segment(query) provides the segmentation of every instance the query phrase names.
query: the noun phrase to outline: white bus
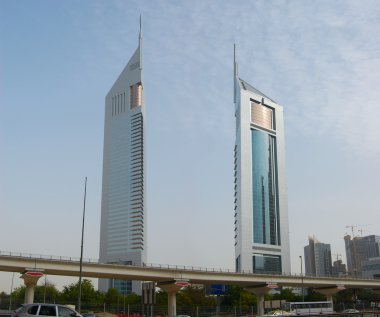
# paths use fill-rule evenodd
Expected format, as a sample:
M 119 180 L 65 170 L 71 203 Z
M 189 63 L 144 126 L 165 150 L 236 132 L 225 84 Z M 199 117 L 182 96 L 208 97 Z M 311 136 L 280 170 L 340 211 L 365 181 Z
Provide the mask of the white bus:
M 326 314 L 330 314 L 334 313 L 333 308 L 333 303 L 328 301 L 325 301 L 321 302 L 287 302 L 283 304 L 282 305 L 282 309 L 288 312 L 293 315 L 307 315 Z

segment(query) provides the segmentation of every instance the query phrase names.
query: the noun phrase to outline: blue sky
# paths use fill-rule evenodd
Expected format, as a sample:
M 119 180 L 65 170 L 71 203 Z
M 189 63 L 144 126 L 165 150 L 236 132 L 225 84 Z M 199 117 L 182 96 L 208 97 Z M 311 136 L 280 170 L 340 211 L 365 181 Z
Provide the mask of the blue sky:
M 233 78 L 233 43 L 237 44 L 239 76 L 284 106 L 285 113 L 288 202 L 293 273 L 300 271 L 298 255 L 302 255 L 309 235 L 314 235 L 322 242 L 331 244 L 333 254 L 341 254 L 345 263 L 343 236 L 351 231 L 346 225 L 357 225 L 365 234 L 379 234 L 380 213 L 379 209 L 380 101 L 380 6 L 377 1 L 246 1 L 242 3 L 213 1 L 41 1 L 2 1 L 0 5 L 0 147 L 1 152 L 0 205 L 1 212 L 0 251 L 6 251 L 79 257 L 84 178 L 88 177 L 87 210 L 84 257 L 98 258 L 104 112 L 104 97 L 138 45 L 139 14 L 143 15 L 144 88 L 147 106 L 148 255 L 148 262 L 233 269 L 234 265 L 233 216 L 233 157 L 234 135 Z M 0 273 L 0 290 L 9 291 L 11 274 Z M 67 282 L 52 276 L 47 279 L 58 284 Z

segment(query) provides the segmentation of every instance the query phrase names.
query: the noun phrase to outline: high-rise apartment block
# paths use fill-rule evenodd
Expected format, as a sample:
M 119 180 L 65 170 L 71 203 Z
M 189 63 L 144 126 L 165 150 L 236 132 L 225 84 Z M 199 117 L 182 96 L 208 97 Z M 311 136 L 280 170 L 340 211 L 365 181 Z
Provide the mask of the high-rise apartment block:
M 353 237 L 352 239 L 350 235 L 346 235 L 344 238 L 345 242 L 346 255 L 347 261 L 347 265 L 348 273 L 352 276 L 356 276 L 358 277 L 362 276 L 363 270 L 363 262 L 367 260 L 372 258 L 376 258 L 380 257 L 380 236 L 376 235 L 371 235 L 363 237 Z M 371 267 L 366 264 L 366 268 Z
M 145 226 L 146 218 L 145 167 L 144 151 L 145 145 L 145 109 L 143 89 L 141 28 L 140 26 L 139 44 L 137 49 L 107 95 L 105 102 L 105 118 L 102 193 L 100 243 L 100 263 L 117 263 L 129 265 L 140 265 L 146 261 L 146 230 Z M 99 287 L 100 291 L 107 291 L 110 287 L 118 289 L 122 294 L 141 293 L 141 282 L 133 281 L 99 279 Z
M 305 271 L 306 274 L 314 276 L 331 276 L 332 274 L 331 246 L 328 244 L 322 243 L 313 237 L 309 237 L 309 244 L 304 247 Z
M 291 272 L 290 265 L 290 258 L 285 171 L 284 127 L 283 108 L 270 98 L 238 77 L 237 65 L 234 60 L 234 95 L 236 126 L 236 138 L 234 152 L 234 183 L 235 193 L 234 197 L 235 237 L 235 260 L 237 272 L 274 273 L 278 274 Z

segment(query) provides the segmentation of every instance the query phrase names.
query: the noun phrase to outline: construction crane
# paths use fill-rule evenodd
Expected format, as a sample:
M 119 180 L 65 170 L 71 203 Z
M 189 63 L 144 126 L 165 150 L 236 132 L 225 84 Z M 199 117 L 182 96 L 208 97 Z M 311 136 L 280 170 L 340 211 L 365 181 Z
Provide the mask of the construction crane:
M 344 228 L 348 229 L 346 228 L 351 228 L 352 232 L 352 237 L 354 237 L 354 228 L 358 227 L 355 225 L 346 225 L 346 227 Z
M 365 224 L 363 225 L 346 225 L 345 229 L 346 228 L 351 228 L 352 234 L 352 238 L 356 237 L 355 236 L 354 232 L 354 228 L 368 226 L 371 224 Z M 362 232 L 366 230 L 360 229 L 357 230 L 360 232 L 361 232 L 361 236 L 362 236 Z
M 331 255 L 336 256 L 336 261 L 340 260 L 339 259 L 339 257 L 343 256 L 342 255 L 338 253 L 334 253 Z
M 369 232 L 371 231 L 363 229 L 358 229 L 359 233 L 360 231 L 360 236 L 363 237 L 363 231 L 366 232 L 370 233 Z

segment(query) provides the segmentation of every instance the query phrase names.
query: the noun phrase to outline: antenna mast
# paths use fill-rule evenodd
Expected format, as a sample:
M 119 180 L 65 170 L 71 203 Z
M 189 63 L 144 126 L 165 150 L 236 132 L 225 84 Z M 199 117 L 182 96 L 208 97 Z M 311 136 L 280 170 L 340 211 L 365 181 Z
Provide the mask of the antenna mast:
M 238 74 L 238 67 L 236 61 L 236 45 L 234 42 L 234 51 L 233 56 L 234 62 L 233 60 L 234 78 L 233 76 L 234 84 L 234 101 L 236 104 L 236 81 Z
M 140 59 L 139 57 L 140 65 L 140 71 L 142 68 L 142 16 L 140 13 L 139 26 L 139 49 L 140 57 L 139 55 Z

